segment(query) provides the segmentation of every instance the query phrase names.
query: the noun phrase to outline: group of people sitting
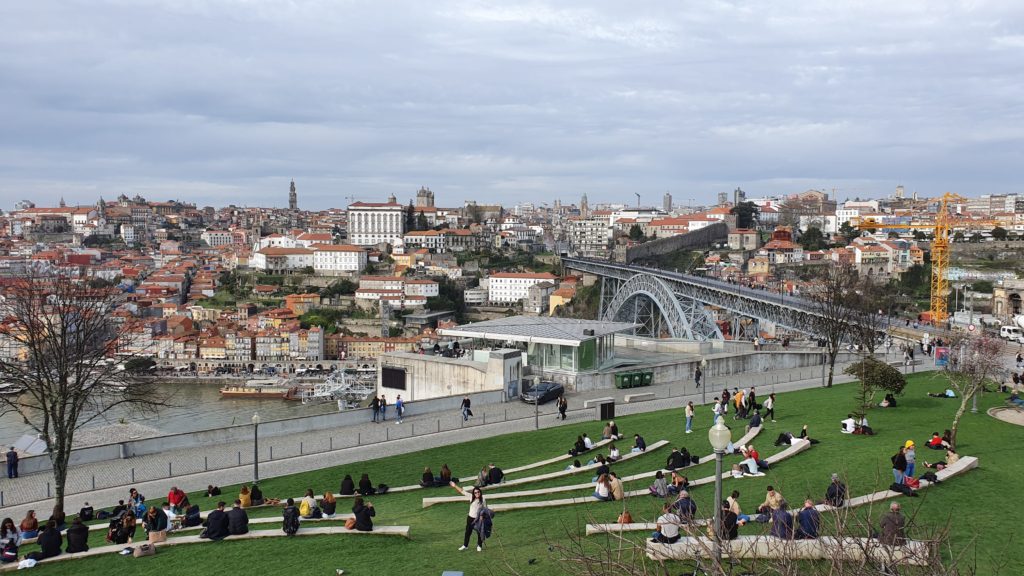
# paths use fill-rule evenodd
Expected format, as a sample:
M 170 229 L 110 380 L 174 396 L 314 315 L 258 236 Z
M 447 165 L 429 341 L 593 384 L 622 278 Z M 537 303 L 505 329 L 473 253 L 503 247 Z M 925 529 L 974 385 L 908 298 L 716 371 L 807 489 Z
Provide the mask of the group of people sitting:
M 504 473 L 501 468 L 491 463 L 490 465 L 484 466 L 478 474 L 476 481 L 473 486 L 481 488 L 485 486 L 500 484 L 504 478 Z
M 450 482 L 459 480 L 451 475 L 453 474 L 446 463 L 441 466 L 439 475 L 435 477 L 429 466 L 424 468 L 420 483 L 420 486 L 427 488 L 432 487 L 437 487 L 448 486 Z
M 745 447 L 741 447 L 740 452 L 745 458 L 738 463 L 732 465 L 731 475 L 735 478 L 740 478 L 746 476 L 765 476 L 761 470 L 768 470 L 770 467 L 767 461 L 762 459 L 757 451 L 751 443 Z
M 375 487 L 371 481 L 367 473 L 363 473 L 359 481 L 357 486 L 350 475 L 346 474 L 342 480 L 340 485 L 339 494 L 343 496 L 351 496 L 357 493 L 363 496 L 386 493 L 390 488 L 385 484 L 379 484 Z
M 859 419 L 855 418 L 854 414 L 850 413 L 847 418 L 841 421 L 841 432 L 845 434 L 866 435 L 874 435 L 875 433 L 868 423 L 866 416 L 861 416 Z

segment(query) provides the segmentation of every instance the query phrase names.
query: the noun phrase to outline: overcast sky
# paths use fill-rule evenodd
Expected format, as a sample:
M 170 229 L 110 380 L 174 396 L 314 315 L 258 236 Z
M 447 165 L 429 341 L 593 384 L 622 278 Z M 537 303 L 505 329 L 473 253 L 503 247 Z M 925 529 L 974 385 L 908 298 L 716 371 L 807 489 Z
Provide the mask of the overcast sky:
M 868 1 L 854 3 L 802 1 L 768 7 L 766 2 L 481 1 L 205 0 L 21 0 L 0 3 L 0 208 L 9 210 L 19 198 L 54 206 L 62 195 L 70 204 L 139 193 L 152 200 L 179 199 L 205 205 L 287 205 L 288 180 L 297 181 L 300 208 L 344 206 L 349 198 L 380 200 L 393 192 L 405 203 L 422 184 L 434 190 L 439 206 L 458 206 L 468 199 L 490 202 L 576 202 L 584 191 L 592 202 L 619 201 L 659 204 L 668 190 L 678 204 L 712 202 L 717 192 L 741 187 L 753 196 L 836 188 L 838 198 L 888 195 L 898 183 L 927 195 L 949 190 L 968 195 L 1024 191 L 1020 178 L 1024 157 L 1024 2 Z

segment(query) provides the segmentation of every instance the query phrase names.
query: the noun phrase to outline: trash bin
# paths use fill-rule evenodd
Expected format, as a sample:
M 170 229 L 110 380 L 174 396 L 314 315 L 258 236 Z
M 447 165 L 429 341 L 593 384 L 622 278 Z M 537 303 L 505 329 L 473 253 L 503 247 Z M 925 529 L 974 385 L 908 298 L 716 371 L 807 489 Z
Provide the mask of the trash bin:
M 653 382 L 653 372 L 643 372 L 642 375 L 642 386 L 650 386 Z
M 604 402 L 600 404 L 600 419 L 603 421 L 609 421 L 615 419 L 615 404 L 613 400 L 608 402 Z

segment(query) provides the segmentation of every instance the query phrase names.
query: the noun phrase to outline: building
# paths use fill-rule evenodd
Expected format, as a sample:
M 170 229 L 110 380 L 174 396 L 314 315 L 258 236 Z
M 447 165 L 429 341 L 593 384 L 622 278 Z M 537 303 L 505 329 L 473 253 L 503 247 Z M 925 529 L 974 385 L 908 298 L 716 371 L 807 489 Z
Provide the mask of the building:
M 530 287 L 541 282 L 555 282 L 557 277 L 549 273 L 495 273 L 488 278 L 488 300 L 492 303 L 516 303 L 528 297 Z
M 376 203 L 356 202 L 348 206 L 348 213 L 347 217 L 349 241 L 358 246 L 372 246 L 384 243 L 392 244 L 402 239 L 405 231 L 405 209 L 391 197 L 387 203 Z
M 415 206 L 418 208 L 423 208 L 427 207 L 431 208 L 435 206 L 434 201 L 434 193 L 426 187 L 422 187 L 416 194 Z
M 289 197 L 289 210 L 294 211 L 298 210 L 297 201 L 297 196 L 296 185 L 293 179 L 290 184 Z
M 306 248 L 265 247 L 255 251 L 250 258 L 250 267 L 270 273 L 288 272 L 298 269 L 314 266 L 314 251 Z
M 607 257 L 610 247 L 612 228 L 607 217 L 573 217 L 568 220 L 568 238 L 571 249 L 575 254 L 584 257 Z
M 671 193 L 666 192 L 663 197 L 663 204 L 662 208 L 665 213 L 671 213 L 673 204 L 672 199 L 673 201 Z
M 324 275 L 333 275 L 359 273 L 366 268 L 368 259 L 367 251 L 359 246 L 351 245 L 316 244 L 311 247 L 313 255 L 312 265 L 316 274 Z
M 483 287 L 473 287 L 475 288 L 470 288 L 463 291 L 463 300 L 467 306 L 481 306 L 487 304 L 489 292 L 487 288 Z
M 728 233 L 728 244 L 730 249 L 735 250 L 757 250 L 760 246 L 760 235 L 758 231 L 749 229 L 737 229 Z
M 235 235 L 230 230 L 223 230 L 207 229 L 200 235 L 200 239 L 208 245 L 215 248 L 222 246 L 234 244 Z
M 554 283 L 545 281 L 530 286 L 527 290 L 527 296 L 523 303 L 524 312 L 530 314 L 542 314 L 547 312 L 550 304 L 550 295 L 557 289 Z

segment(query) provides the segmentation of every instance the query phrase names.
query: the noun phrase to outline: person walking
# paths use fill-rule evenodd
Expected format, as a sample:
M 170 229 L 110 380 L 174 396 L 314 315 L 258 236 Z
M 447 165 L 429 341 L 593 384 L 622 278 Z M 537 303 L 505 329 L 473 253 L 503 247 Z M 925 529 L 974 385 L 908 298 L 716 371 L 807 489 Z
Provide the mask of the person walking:
M 687 434 L 692 433 L 692 421 L 695 413 L 693 404 L 692 400 L 686 404 L 685 411 L 686 427 L 685 431 Z
M 14 446 L 11 446 L 9 451 L 6 453 L 7 475 L 9 479 L 18 478 L 18 468 L 19 456 Z
M 699 365 L 695 370 L 694 374 L 694 378 L 697 389 L 701 386 L 701 381 L 703 373 Z
M 567 405 L 567 401 L 563 394 L 560 398 L 559 396 L 557 409 L 560 416 L 560 419 L 564 421 L 566 419 Z
M 463 399 L 461 403 L 461 409 L 464 421 L 468 421 L 468 420 L 472 414 L 471 409 L 471 400 L 468 394 Z
M 771 393 L 765 401 L 763 405 L 765 410 L 764 419 L 770 419 L 773 423 L 776 422 L 775 417 L 774 407 L 775 401 L 775 394 Z
M 380 400 L 378 396 L 374 396 L 370 403 L 370 407 L 372 411 L 372 422 L 376 423 L 379 419 L 380 413 Z
M 453 481 L 448 484 L 462 495 L 470 497 L 470 505 L 466 521 L 463 545 L 457 550 L 461 551 L 466 550 L 469 546 L 470 538 L 473 532 L 477 521 L 480 517 L 486 507 L 481 487 L 472 487 L 470 495 Z M 477 531 L 477 552 L 482 551 L 483 542 L 481 533 Z
M 395 405 L 396 413 L 396 422 L 400 425 L 403 421 L 405 407 L 401 395 L 398 395 L 396 399 Z

